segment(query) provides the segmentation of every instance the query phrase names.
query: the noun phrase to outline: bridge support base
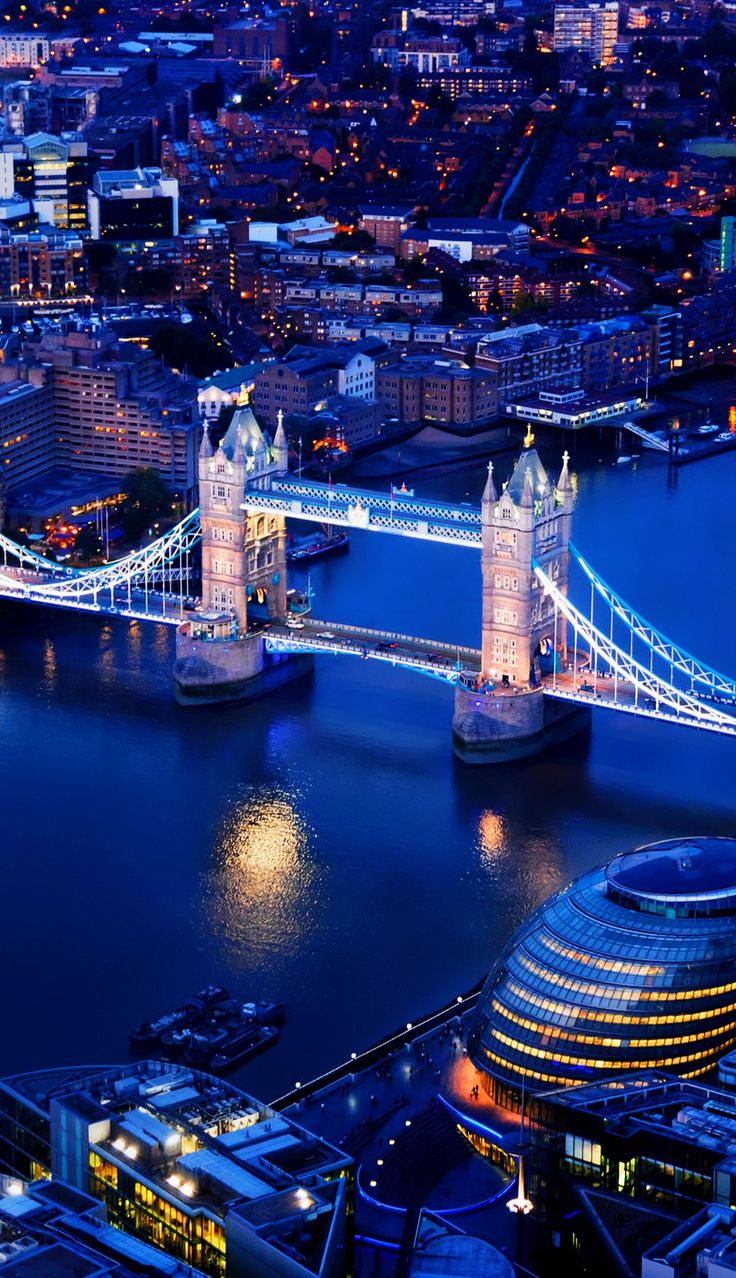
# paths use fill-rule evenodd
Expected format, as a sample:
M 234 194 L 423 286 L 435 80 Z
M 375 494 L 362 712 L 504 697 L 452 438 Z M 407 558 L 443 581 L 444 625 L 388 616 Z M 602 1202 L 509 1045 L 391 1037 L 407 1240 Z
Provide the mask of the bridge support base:
M 182 706 L 205 705 L 250 701 L 311 672 L 313 668 L 313 656 L 309 654 L 288 655 L 266 653 L 263 637 L 257 634 L 239 638 L 205 640 L 192 637 L 190 623 L 186 622 L 177 631 L 176 656 L 173 672 L 174 698 Z
M 504 763 L 535 756 L 560 743 L 590 729 L 591 711 L 588 707 L 573 706 L 546 698 L 541 689 L 502 695 L 470 691 L 459 687 L 456 692 L 453 725 L 453 750 L 465 764 L 480 765 Z

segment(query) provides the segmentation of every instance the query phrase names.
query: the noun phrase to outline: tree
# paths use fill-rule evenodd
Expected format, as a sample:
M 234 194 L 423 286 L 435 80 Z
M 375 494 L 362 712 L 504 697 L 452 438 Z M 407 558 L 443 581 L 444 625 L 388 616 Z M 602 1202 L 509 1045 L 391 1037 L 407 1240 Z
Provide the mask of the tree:
M 355 251 L 368 250 L 372 249 L 375 245 L 376 241 L 369 233 L 361 229 L 350 232 L 339 231 L 333 238 L 333 247 L 336 249 L 342 249 Z
M 183 371 L 185 367 L 191 375 L 199 379 L 207 377 L 216 371 L 221 371 L 232 366 L 233 361 L 226 348 L 213 337 L 208 326 L 199 319 L 186 325 L 164 322 L 157 325 L 150 339 L 150 349 L 170 367 Z
M 99 556 L 101 552 L 101 541 L 99 533 L 93 524 L 86 524 L 80 528 L 75 538 L 74 549 L 77 556 L 84 561 L 88 561 Z
M 123 505 L 123 520 L 126 533 L 129 539 L 135 540 L 159 517 L 171 511 L 171 495 L 168 488 L 158 470 L 151 467 L 137 467 L 125 478 L 124 485 L 127 496 Z

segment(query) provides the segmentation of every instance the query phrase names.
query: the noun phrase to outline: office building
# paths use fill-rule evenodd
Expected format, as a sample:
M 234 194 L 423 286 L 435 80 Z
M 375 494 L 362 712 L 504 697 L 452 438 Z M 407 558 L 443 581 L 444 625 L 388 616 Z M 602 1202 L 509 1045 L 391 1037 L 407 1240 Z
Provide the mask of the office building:
M 40 131 L 18 139 L 5 142 L 0 153 L 0 191 L 5 197 L 15 193 L 32 205 L 40 222 L 62 228 L 85 229 L 87 222 L 87 190 L 95 162 L 89 158 L 87 141 L 72 133 L 59 136 Z
M 13 359 L 3 360 L 0 364 L 0 473 L 4 487 L 25 487 L 52 466 L 54 459 L 52 378 L 50 370 Z
M 137 1278 L 161 1275 L 167 1278 L 198 1278 L 199 1272 L 145 1243 L 107 1224 L 105 1206 L 89 1195 L 60 1180 L 38 1180 L 28 1183 L 14 1177 L 0 1175 L 0 1267 L 14 1278 Z
M 592 1259 L 601 1278 L 627 1273 L 659 1278 L 729 1278 L 735 1273 L 732 1230 L 736 1219 L 736 1096 L 720 1088 L 686 1080 L 661 1071 L 650 1070 L 537 1095 L 530 1100 L 528 1112 L 527 1187 L 534 1210 L 531 1217 L 534 1255 L 546 1255 L 546 1270 L 568 1274 L 590 1273 Z M 697 1265 L 697 1251 L 709 1242 L 714 1254 Z
M 196 385 L 163 368 L 151 353 L 130 343 L 119 343 L 110 329 L 86 327 L 66 331 L 50 330 L 15 347 L 0 364 L 0 443 L 3 475 L 12 503 L 24 494 L 31 483 L 56 468 L 82 475 L 123 478 L 139 465 L 157 468 L 170 488 L 187 507 L 196 502 L 196 462 L 199 432 Z
M 100 171 L 95 174 L 92 189 L 88 191 L 87 202 L 90 233 L 92 239 L 122 242 L 169 239 L 178 235 L 178 181 L 174 178 L 164 178 L 159 168 L 137 168 L 132 170 Z
M 211 1278 L 342 1278 L 351 1268 L 347 1223 L 352 1186 L 351 1158 L 267 1106 L 215 1077 L 164 1062 L 145 1061 L 120 1067 L 41 1071 L 0 1081 L 0 1171 L 28 1182 L 49 1177 L 104 1205 L 107 1224 Z
M 555 6 L 554 17 L 554 50 L 561 53 L 571 50 L 587 55 L 594 64 L 605 66 L 614 61 L 614 47 L 617 41 L 619 9 L 617 0 L 609 0 L 605 3 L 580 6 L 563 4 Z
M 32 34 L 6 33 L 0 34 L 0 68 L 23 68 L 36 69 L 48 61 L 50 50 L 49 38 L 36 32 Z

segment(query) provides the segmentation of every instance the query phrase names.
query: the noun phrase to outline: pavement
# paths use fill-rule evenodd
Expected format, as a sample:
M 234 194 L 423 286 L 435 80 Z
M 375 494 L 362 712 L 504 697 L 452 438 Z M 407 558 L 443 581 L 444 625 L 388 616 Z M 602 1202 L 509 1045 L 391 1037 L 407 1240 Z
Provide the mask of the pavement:
M 499 1109 L 482 1090 L 481 1075 L 467 1054 L 467 1034 L 473 1011 L 451 1016 L 438 1027 L 387 1052 L 375 1064 L 328 1085 L 284 1110 L 290 1118 L 351 1153 L 356 1163 L 356 1233 L 358 1240 L 359 1272 L 385 1278 L 394 1273 L 397 1245 L 403 1229 L 404 1215 L 381 1206 L 374 1200 L 375 1176 L 379 1160 L 388 1160 L 407 1122 L 418 1116 L 431 1101 L 440 1096 L 454 1118 L 513 1155 L 519 1148 L 519 1118 Z M 504 1206 L 514 1183 L 506 1173 L 480 1156 L 472 1154 L 466 1162 L 433 1187 L 425 1206 L 448 1214 L 448 1219 L 467 1233 L 487 1239 L 496 1246 L 514 1252 L 514 1220 Z

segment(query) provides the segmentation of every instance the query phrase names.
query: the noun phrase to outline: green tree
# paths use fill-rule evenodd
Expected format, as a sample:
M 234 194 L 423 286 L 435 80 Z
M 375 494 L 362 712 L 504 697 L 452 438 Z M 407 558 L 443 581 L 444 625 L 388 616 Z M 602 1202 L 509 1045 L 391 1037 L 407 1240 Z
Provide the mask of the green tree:
M 333 248 L 338 249 L 350 250 L 354 251 L 369 250 L 375 246 L 376 241 L 369 233 L 361 229 L 350 232 L 338 232 L 333 239 Z
M 168 488 L 158 470 L 151 467 L 137 467 L 125 478 L 124 487 L 127 495 L 123 507 L 123 520 L 126 534 L 130 540 L 136 539 L 158 518 L 171 510 L 171 495 Z
M 75 553 L 81 560 L 88 562 L 92 559 L 100 556 L 101 550 L 101 541 L 99 533 L 93 524 L 86 524 L 81 527 L 75 539 L 74 548 Z

